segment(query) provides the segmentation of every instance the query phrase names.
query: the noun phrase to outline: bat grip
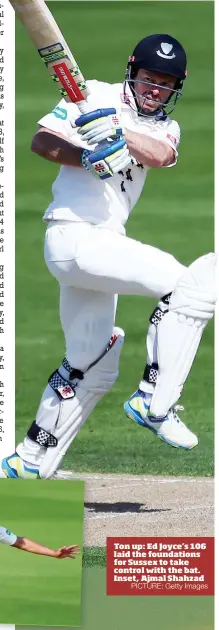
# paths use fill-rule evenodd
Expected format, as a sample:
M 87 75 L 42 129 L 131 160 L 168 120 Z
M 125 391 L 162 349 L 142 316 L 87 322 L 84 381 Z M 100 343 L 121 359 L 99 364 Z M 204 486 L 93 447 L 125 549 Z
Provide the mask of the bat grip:
M 77 102 L 77 105 L 79 109 L 79 111 L 83 114 L 89 113 L 90 109 L 87 101 L 86 100 L 82 100 L 84 101 Z

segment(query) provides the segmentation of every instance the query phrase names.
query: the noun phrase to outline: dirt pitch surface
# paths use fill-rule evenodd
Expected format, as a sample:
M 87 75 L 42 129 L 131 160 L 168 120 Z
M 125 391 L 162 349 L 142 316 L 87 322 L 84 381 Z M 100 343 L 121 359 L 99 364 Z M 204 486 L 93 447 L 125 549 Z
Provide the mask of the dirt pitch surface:
M 80 479 L 85 481 L 85 511 L 84 542 L 85 546 L 105 546 L 107 536 L 212 536 L 214 523 L 214 481 L 210 478 L 166 477 L 134 476 L 113 474 L 75 473 L 60 471 L 57 477 L 69 479 Z

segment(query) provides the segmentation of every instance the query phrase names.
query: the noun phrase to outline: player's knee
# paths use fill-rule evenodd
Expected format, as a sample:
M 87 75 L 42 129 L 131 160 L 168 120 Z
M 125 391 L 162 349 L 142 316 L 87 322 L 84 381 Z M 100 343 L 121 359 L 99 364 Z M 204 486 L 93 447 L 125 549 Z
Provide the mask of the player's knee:
M 68 284 L 69 275 L 71 272 L 72 261 L 66 260 L 68 261 L 52 261 L 48 259 L 44 258 L 48 269 L 53 277 L 61 284 Z
M 56 387 L 58 380 L 61 388 L 69 385 L 74 387 L 77 391 L 82 390 L 99 395 L 103 395 L 111 390 L 119 374 L 119 365 L 120 355 L 124 341 L 124 331 L 117 327 L 113 329 L 113 334 L 107 346 L 95 361 L 86 366 L 86 370 L 81 369 L 81 365 L 77 364 L 77 368 L 73 367 L 72 368 L 73 362 L 69 362 L 68 358 L 64 358 L 62 365 L 49 379 L 49 383 L 56 392 Z
M 92 364 L 84 375 L 84 378 L 80 380 L 78 385 L 79 389 L 87 390 L 95 394 L 101 394 L 103 395 L 111 390 L 119 374 L 119 365 L 120 355 L 124 341 L 124 331 L 119 328 L 115 328 L 114 333 L 109 344 L 102 357 Z
M 170 310 L 175 311 L 183 315 L 206 320 L 210 319 L 213 315 L 217 298 L 216 275 L 217 260 L 217 255 L 213 253 L 202 256 L 194 261 L 189 267 L 185 269 L 184 273 L 179 280 L 171 296 L 170 305 Z

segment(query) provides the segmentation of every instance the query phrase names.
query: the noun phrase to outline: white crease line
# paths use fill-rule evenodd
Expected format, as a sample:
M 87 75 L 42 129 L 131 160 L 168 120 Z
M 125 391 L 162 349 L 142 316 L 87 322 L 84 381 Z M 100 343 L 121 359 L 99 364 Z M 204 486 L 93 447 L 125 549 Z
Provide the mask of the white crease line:
M 96 491 L 104 490 L 103 491 L 109 490 L 112 492 L 116 490 L 117 489 L 122 489 L 120 488 L 126 489 L 126 485 L 125 484 L 123 485 L 114 485 L 108 486 L 110 485 L 105 486 L 101 486 L 87 487 L 86 490 L 90 492 L 88 493 L 96 493 Z M 150 485 L 150 482 L 136 482 L 134 483 L 129 483 L 127 490 L 131 487 L 141 486 L 143 485 L 147 486 Z M 162 483 L 164 482 L 159 482 Z
M 153 483 L 161 484 L 178 483 L 209 483 L 214 484 L 214 478 L 184 478 L 180 477 L 171 479 L 157 479 L 153 478 L 149 481 L 147 477 L 141 477 L 141 480 L 137 481 L 138 477 L 136 474 L 136 481 L 134 481 L 133 476 L 124 477 L 124 484 L 121 485 L 116 485 L 114 487 L 124 487 L 124 485 L 127 481 L 133 481 L 133 484 L 128 485 L 140 485 L 143 483 L 146 485 L 150 485 Z M 70 479 L 89 481 L 101 480 L 105 481 L 114 481 L 116 484 L 116 480 L 115 475 L 111 477 L 106 474 L 105 476 L 97 476 L 93 475 L 91 476 L 83 474 L 76 476 L 70 471 L 59 471 L 57 474 L 58 477 L 64 477 Z M 105 490 L 107 486 L 100 486 L 99 488 L 95 486 L 95 489 L 103 489 Z M 120 475 L 118 472 L 118 478 Z

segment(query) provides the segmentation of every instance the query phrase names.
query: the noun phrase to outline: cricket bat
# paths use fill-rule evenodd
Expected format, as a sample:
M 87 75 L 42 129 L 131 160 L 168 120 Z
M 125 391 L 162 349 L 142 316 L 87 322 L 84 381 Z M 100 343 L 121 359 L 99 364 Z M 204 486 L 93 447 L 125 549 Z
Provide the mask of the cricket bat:
M 43 62 L 62 96 L 68 102 L 76 103 L 81 113 L 87 113 L 89 109 L 86 99 L 90 93 L 89 89 L 79 67 L 70 50 L 56 22 L 44 0 L 8 0 L 11 4 L 30 37 L 38 52 Z

